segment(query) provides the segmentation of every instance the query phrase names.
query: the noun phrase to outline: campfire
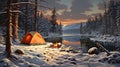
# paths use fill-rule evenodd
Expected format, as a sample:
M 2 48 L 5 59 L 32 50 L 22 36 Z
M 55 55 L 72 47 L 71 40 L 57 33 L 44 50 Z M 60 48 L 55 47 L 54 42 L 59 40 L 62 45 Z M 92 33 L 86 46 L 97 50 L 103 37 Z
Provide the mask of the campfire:
M 61 43 L 56 43 L 58 42 L 52 44 L 51 43 L 50 48 L 60 48 L 61 47 Z

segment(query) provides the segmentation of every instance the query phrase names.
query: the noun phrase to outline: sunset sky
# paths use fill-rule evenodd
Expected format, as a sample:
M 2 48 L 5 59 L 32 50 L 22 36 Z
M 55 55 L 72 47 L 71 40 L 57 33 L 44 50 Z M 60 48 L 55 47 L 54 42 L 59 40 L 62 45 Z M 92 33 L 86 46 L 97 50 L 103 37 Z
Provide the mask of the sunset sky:
M 57 13 L 57 17 L 62 23 L 62 24 L 66 25 L 67 24 L 71 24 L 83 22 L 87 20 L 87 18 L 93 17 L 98 14 L 101 13 L 105 12 L 102 10 L 104 10 L 103 7 L 103 0 L 46 0 L 48 1 L 47 6 L 51 8 L 54 8 L 55 6 Z M 49 15 L 51 14 L 51 10 L 49 10 L 45 11 L 46 14 Z M 104 0 L 106 1 L 108 0 Z

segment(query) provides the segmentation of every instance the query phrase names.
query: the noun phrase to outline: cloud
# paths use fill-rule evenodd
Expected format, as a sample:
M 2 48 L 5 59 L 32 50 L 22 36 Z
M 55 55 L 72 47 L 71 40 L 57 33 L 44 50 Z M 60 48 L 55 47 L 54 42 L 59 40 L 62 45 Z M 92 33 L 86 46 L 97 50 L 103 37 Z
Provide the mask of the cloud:
M 72 5 L 73 0 L 68 0 L 70 1 L 66 0 L 60 0 L 56 2 L 60 3 L 59 4 L 68 6 L 69 9 Z
M 62 20 L 65 24 L 69 23 L 71 22 L 69 21 L 73 22 L 77 21 L 75 22 L 81 22 L 83 19 L 86 20 L 90 17 L 88 16 L 92 16 L 97 14 L 103 12 L 103 8 L 101 4 L 102 4 L 102 0 L 48 0 L 48 2 L 47 6 L 51 8 L 54 8 L 55 7 L 57 11 L 57 17 Z M 49 12 L 48 14 L 47 12 L 47 14 L 52 15 L 50 14 L 49 13 L 50 13 L 50 12 L 51 10 L 48 11 L 47 9 L 48 13 Z M 72 19 L 71 20 L 67 21 L 69 20 L 68 19 Z M 75 21 L 71 21 L 72 20 L 73 20 Z
M 70 9 L 72 10 L 69 12 L 66 11 L 62 14 L 64 15 L 58 16 L 61 18 L 66 19 L 70 18 L 68 19 L 80 19 L 88 17 L 82 13 L 85 13 L 83 12 L 90 10 L 89 8 L 92 7 L 92 6 L 89 0 L 74 0 L 73 2 L 72 0 L 72 5 Z
M 100 4 L 97 4 L 98 9 L 102 10 L 106 9 L 105 8 L 103 3 L 98 3 Z
M 71 11 L 70 7 L 71 9 L 73 0 L 68 0 L 70 1 L 66 0 L 60 0 L 56 2 L 60 3 L 58 4 L 65 5 L 67 7 L 66 11 L 70 12 Z

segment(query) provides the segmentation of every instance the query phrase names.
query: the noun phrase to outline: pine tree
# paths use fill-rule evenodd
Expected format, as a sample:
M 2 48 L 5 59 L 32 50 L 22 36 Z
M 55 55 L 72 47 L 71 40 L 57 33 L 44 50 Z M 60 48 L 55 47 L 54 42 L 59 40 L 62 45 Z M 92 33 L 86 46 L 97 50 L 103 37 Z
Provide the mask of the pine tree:
M 56 29 L 57 24 L 56 20 L 57 22 L 56 15 L 56 9 L 54 8 L 52 12 L 52 17 L 51 15 L 52 21 L 51 19 L 52 27 L 52 32 L 55 33 L 56 33 L 57 27 Z

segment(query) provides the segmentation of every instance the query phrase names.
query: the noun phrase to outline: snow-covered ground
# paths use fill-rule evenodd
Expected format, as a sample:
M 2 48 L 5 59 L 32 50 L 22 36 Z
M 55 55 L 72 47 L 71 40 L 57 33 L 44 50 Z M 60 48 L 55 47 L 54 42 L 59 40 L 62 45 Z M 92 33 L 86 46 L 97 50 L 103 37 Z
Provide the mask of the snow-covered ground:
M 116 36 L 104 35 L 96 35 L 96 37 L 94 38 L 90 38 L 91 40 L 96 41 L 109 42 L 117 42 L 115 41 L 120 42 L 120 36 Z
M 99 53 L 98 55 L 92 54 L 94 55 L 90 55 L 87 53 L 81 53 L 83 52 L 79 49 L 72 49 L 72 47 L 66 46 L 64 45 L 60 48 L 48 48 L 48 43 L 47 45 L 43 45 L 29 46 L 15 43 L 17 44 L 13 45 L 12 44 L 13 55 L 17 57 L 19 59 L 17 60 L 11 61 L 6 58 L 5 57 L 4 55 L 5 45 L 0 44 L 0 67 L 119 67 L 120 65 L 120 64 L 109 64 L 106 62 L 102 62 L 104 63 L 97 61 L 108 56 L 106 54 L 105 52 Z M 24 55 L 18 55 L 13 52 L 16 50 L 19 49 L 23 51 L 24 53 Z

